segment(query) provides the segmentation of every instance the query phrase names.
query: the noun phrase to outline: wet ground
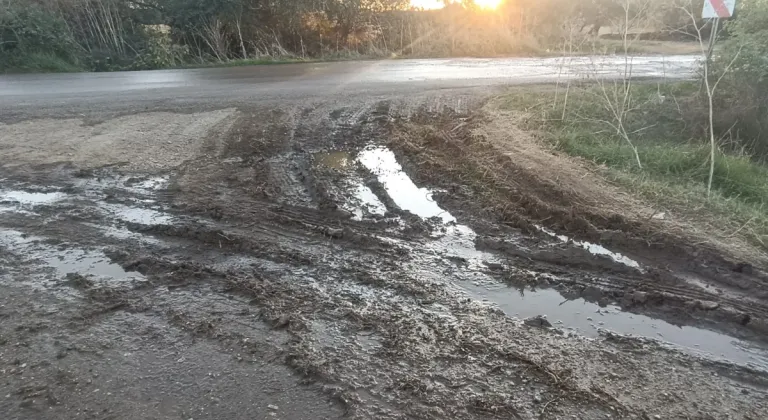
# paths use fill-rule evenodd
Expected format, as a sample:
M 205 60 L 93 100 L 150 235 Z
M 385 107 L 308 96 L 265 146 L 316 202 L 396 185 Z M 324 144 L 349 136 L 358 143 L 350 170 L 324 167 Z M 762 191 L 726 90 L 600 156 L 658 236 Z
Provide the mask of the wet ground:
M 324 102 L 252 105 L 235 110 L 201 111 L 195 114 L 147 113 L 82 122 L 31 119 L 2 127 L 6 136 L 30 139 L 26 142 L 1 141 L 4 157 L 0 179 L 0 356 L 0 410 L 12 419 L 105 418 L 273 418 L 296 419 L 335 418 L 764 418 L 768 408 L 768 342 L 765 338 L 766 296 L 741 284 L 763 281 L 758 268 L 725 271 L 713 261 L 704 270 L 691 266 L 672 267 L 642 250 L 611 249 L 574 236 L 550 220 L 511 224 L 475 207 L 469 181 L 425 169 L 438 167 L 440 142 L 424 149 L 400 127 L 448 120 L 455 122 L 444 138 L 465 143 L 483 99 L 479 94 L 440 92 L 400 99 L 369 99 L 348 104 Z M 50 128 L 49 141 L 34 142 L 33 132 Z

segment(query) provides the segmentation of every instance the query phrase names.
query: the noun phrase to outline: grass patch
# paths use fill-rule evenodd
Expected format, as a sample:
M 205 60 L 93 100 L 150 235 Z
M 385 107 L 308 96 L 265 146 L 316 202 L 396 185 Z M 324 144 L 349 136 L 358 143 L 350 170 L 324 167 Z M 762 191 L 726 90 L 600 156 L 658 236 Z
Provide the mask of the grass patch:
M 620 83 L 615 86 L 612 82 L 601 87 L 593 84 L 570 87 L 568 101 L 563 113 L 564 88 L 544 87 L 536 91 L 516 89 L 500 98 L 499 105 L 502 109 L 526 111 L 525 128 L 538 131 L 556 149 L 595 163 L 606 178 L 670 211 L 708 222 L 712 226 L 741 235 L 760 247 L 768 247 L 768 166 L 744 154 L 720 151 L 716 154 L 712 196 L 707 199 L 707 185 L 710 161 L 710 151 L 705 128 L 686 115 L 686 110 L 700 104 L 698 85 L 690 83 L 658 84 L 645 83 L 632 86 L 628 104 L 631 109 L 624 121 L 630 139 L 636 147 L 643 167 L 638 167 L 633 150 L 615 128 L 616 120 L 609 108 L 606 96 L 614 103 L 623 101 Z

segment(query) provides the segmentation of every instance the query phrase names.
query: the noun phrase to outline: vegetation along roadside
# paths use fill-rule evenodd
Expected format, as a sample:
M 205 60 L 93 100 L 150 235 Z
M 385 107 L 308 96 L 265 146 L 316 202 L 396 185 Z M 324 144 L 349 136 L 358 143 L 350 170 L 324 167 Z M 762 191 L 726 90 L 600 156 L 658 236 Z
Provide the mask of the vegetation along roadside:
M 365 58 L 536 55 L 575 52 L 608 54 L 627 51 L 620 39 L 624 21 L 632 19 L 631 32 L 637 42 L 629 51 L 633 53 L 671 53 L 690 52 L 694 34 L 680 8 L 687 0 L 604 0 L 584 1 L 556 0 L 522 0 L 430 2 L 419 0 L 207 0 L 3 0 L 0 4 L 0 72 L 87 71 L 138 70 L 234 63 L 258 64 L 300 61 Z M 701 8 L 701 1 L 697 0 L 691 9 Z

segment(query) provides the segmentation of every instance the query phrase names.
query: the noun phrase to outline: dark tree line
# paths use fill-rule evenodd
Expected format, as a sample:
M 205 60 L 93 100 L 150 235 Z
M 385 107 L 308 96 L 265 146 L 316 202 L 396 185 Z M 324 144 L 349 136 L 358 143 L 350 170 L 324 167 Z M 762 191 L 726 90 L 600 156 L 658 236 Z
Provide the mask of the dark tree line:
M 596 35 L 602 27 L 610 26 L 620 10 L 617 3 L 636 0 L 508 0 L 496 11 L 480 10 L 469 0 L 449 2 L 444 9 L 427 11 L 412 10 L 409 0 L 0 0 L 0 68 L 54 70 L 58 67 L 97 70 L 162 68 L 186 63 L 269 58 L 327 58 L 362 55 L 370 56 L 411 55 L 419 56 L 494 55 L 529 53 L 555 45 L 561 39 L 564 28 L 577 22 L 585 35 Z

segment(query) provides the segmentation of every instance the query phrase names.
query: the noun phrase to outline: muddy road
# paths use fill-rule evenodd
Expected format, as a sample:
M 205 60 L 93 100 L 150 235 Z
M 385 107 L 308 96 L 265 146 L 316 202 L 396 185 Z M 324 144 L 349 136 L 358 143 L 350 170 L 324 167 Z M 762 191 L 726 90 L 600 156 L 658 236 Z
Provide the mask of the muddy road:
M 289 79 L 295 67 L 261 69 L 280 81 L 252 85 L 248 68 L 182 72 L 188 80 L 129 82 L 142 74 L 2 78 L 0 142 L 0 410 L 8 419 L 268 419 L 683 418 L 765 418 L 768 411 L 768 279 L 760 265 L 697 252 L 695 247 L 641 248 L 610 219 L 602 226 L 592 216 L 554 211 L 560 195 L 524 172 L 509 173 L 522 182 L 507 191 L 519 199 L 488 207 L 483 190 L 469 175 L 488 171 L 471 148 L 493 152 L 493 145 L 475 133 L 489 121 L 482 111 L 491 85 L 455 88 L 442 82 L 375 84 L 372 79 L 391 77 L 346 63 L 321 66 L 350 66 L 346 76 L 330 76 L 321 90 L 306 90 Z M 359 81 L 345 91 L 334 79 L 354 75 Z M 201 79 L 219 71 L 231 78 L 200 84 Z M 189 96 L 174 96 L 185 82 L 197 86 Z M 418 74 L 433 74 L 428 66 L 448 66 L 450 62 L 428 61 Z M 584 234 L 599 229 L 604 236 Z

